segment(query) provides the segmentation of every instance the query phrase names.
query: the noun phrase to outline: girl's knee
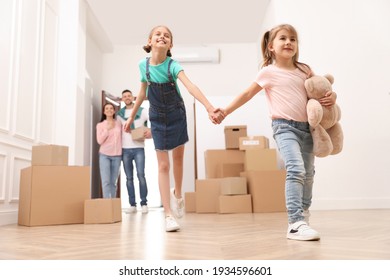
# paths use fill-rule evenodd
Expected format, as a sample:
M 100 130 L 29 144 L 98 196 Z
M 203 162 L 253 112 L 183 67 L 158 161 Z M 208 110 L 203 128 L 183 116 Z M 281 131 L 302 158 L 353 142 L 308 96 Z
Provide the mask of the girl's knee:
M 160 162 L 158 165 L 159 172 L 162 173 L 169 173 L 170 168 L 169 163 L 170 162 Z

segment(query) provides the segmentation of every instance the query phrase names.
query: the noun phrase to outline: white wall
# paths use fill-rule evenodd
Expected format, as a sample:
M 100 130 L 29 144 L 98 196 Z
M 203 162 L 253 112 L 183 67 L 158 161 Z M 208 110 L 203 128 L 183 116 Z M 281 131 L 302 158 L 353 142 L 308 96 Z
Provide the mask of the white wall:
M 295 1 L 275 0 L 269 6 L 268 17 L 262 27 L 262 31 L 280 23 L 290 23 L 297 28 L 300 38 L 300 60 L 309 64 L 317 74 L 332 73 L 335 77 L 334 89 L 338 94 L 338 103 L 342 110 L 342 124 L 344 132 L 344 149 L 341 154 L 321 159 L 317 159 L 313 207 L 321 209 L 368 208 L 390 208 L 390 190 L 387 175 L 390 169 L 390 134 L 388 129 L 390 120 L 390 88 L 388 76 L 390 37 L 390 20 L 388 16 L 390 9 L 390 2 L 384 0 L 364 1 L 339 1 L 333 0 L 325 1 L 299 0 Z
M 2 20 L 0 31 L 1 42 L 0 61 L 0 74 L 1 78 L 0 89 L 0 97 L 1 101 L 0 110 L 0 224 L 16 223 L 17 217 L 19 194 L 20 170 L 30 165 L 31 159 L 31 146 L 40 143 L 53 143 L 56 120 L 52 115 L 55 110 L 56 92 L 57 41 L 59 20 L 57 0 L 32 0 L 28 1 L 16 0 L 2 0 L 0 4 L 0 16 Z
M 38 144 L 56 144 L 69 146 L 69 165 L 91 165 L 91 99 L 92 84 L 86 82 L 86 52 L 92 48 L 87 47 L 87 38 L 86 21 L 87 7 L 83 1 L 75 0 L 2 0 L 0 4 L 0 12 L 2 20 L 0 31 L 1 39 L 1 56 L 0 73 L 2 80 L 0 84 L 0 97 L 2 101 L 0 107 L 0 225 L 17 222 L 19 192 L 20 170 L 31 164 L 31 146 Z M 99 52 L 93 52 L 95 61 L 99 60 Z M 101 66 L 93 73 L 101 73 Z M 96 74 L 97 80 L 101 77 Z

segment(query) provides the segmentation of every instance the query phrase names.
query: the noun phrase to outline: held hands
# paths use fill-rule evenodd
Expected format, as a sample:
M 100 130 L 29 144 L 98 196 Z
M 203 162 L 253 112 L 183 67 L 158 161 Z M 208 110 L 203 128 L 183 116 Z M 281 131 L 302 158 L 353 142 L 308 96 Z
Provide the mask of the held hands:
M 332 91 L 328 91 L 325 95 L 325 96 L 319 99 L 319 101 L 322 106 L 326 106 L 326 107 L 334 105 L 336 102 L 337 95 L 336 93 Z
M 220 108 L 216 108 L 216 109 L 212 107 L 213 108 L 208 109 L 209 117 L 213 124 L 220 124 L 224 119 L 226 115 L 224 111 Z

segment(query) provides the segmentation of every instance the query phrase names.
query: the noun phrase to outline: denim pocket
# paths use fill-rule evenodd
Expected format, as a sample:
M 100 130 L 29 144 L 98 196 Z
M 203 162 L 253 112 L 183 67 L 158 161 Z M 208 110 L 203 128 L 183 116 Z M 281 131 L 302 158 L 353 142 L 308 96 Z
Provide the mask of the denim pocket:
M 275 135 L 281 133 L 290 127 L 289 126 L 288 124 L 275 124 L 273 125 L 272 126 L 273 134 Z
M 163 102 L 166 106 L 173 105 L 177 103 L 178 95 L 176 89 L 171 89 L 173 90 L 166 91 L 162 93 Z

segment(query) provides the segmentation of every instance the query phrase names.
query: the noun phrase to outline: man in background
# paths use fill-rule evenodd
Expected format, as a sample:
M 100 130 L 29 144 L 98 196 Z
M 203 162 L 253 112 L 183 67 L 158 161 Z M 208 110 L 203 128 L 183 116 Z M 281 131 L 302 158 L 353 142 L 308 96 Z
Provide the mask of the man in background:
M 126 185 L 128 192 L 130 207 L 127 213 L 137 213 L 137 206 L 135 194 L 133 170 L 133 161 L 135 164 L 137 177 L 139 182 L 140 204 L 142 213 L 148 213 L 147 198 L 148 190 L 145 175 L 145 162 L 144 139 L 151 139 L 151 131 L 146 126 L 149 119 L 148 111 L 142 107 L 140 107 L 136 114 L 131 131 L 145 126 L 142 139 L 133 140 L 132 134 L 127 132 L 123 131 L 122 136 L 122 157 L 123 165 L 126 176 Z M 125 107 L 121 108 L 118 113 L 118 116 L 121 121 L 123 126 L 126 121 L 131 114 L 134 103 L 133 104 L 135 98 L 130 90 L 126 89 L 122 93 L 122 102 L 125 102 Z

